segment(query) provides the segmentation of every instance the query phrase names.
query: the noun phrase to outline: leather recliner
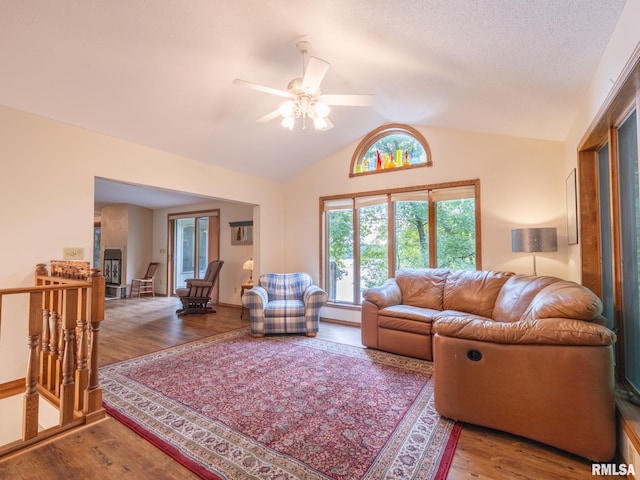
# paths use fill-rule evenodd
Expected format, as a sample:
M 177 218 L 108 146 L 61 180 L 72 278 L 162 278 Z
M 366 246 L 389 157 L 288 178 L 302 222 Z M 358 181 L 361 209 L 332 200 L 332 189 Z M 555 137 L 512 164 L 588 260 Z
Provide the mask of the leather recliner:
M 423 358 L 430 356 L 434 363 L 434 392 L 435 408 L 441 415 L 457 420 L 517 434 L 596 461 L 611 461 L 616 451 L 613 351 L 616 335 L 604 325 L 601 300 L 588 289 L 576 283 L 552 277 L 537 277 L 500 272 L 428 270 L 422 271 L 404 270 L 379 289 L 366 293 L 363 308 L 363 344 L 377 348 L 389 347 L 397 353 L 409 355 L 417 352 Z

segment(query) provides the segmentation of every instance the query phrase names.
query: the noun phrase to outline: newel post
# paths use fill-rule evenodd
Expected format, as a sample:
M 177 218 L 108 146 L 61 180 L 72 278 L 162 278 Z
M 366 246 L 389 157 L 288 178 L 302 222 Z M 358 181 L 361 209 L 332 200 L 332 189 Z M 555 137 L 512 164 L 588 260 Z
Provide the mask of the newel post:
M 105 296 L 105 279 L 100 269 L 92 269 L 89 280 L 92 284 L 91 290 L 90 311 L 91 335 L 90 355 L 89 358 L 90 369 L 89 384 L 85 392 L 84 408 L 83 410 L 87 424 L 105 417 L 105 412 L 102 406 L 102 391 L 99 385 L 98 362 L 99 348 L 99 329 L 100 323 L 104 318 Z
M 38 280 L 38 276 L 47 276 L 48 274 L 47 268 L 45 263 L 38 263 L 37 265 L 36 263 L 35 280 L 35 285 L 39 285 L 41 284 Z

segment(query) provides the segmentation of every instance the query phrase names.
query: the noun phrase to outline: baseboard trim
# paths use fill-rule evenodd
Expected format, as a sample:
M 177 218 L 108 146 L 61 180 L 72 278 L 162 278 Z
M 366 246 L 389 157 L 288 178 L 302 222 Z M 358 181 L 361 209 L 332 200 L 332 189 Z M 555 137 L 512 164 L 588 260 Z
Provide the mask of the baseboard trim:
M 323 322 L 351 326 L 360 328 L 360 323 L 346 320 L 339 319 L 335 319 L 324 317 L 320 317 L 319 320 Z

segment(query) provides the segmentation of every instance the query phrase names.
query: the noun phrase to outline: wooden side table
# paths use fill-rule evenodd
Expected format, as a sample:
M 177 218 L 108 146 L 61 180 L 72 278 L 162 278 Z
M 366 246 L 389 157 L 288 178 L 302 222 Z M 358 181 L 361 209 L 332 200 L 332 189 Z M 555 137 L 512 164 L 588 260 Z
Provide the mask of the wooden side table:
M 245 291 L 250 289 L 254 286 L 252 282 L 246 282 L 241 284 L 241 314 L 240 318 L 242 319 L 245 308 L 243 303 L 242 302 L 242 298 L 245 292 Z

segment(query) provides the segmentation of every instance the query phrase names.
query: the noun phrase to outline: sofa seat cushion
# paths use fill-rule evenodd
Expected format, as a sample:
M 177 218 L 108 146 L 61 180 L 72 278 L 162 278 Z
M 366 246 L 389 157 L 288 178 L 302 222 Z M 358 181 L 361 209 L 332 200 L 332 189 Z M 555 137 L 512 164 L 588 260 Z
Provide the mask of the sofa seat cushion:
M 440 319 L 446 319 L 449 321 L 460 321 L 467 322 L 473 320 L 493 322 L 494 320 L 490 318 L 477 315 L 470 313 L 453 310 L 445 310 L 437 312 L 434 316 L 433 319 L 434 324 Z
M 399 304 L 379 310 L 379 316 L 398 318 L 404 318 L 426 323 L 431 323 L 435 317 L 440 311 L 435 309 L 425 308 L 402 304 Z
M 265 317 L 285 317 L 305 316 L 305 307 L 302 300 L 271 300 L 265 308 Z
M 427 335 L 431 335 L 433 318 L 440 312 L 437 310 L 406 305 L 397 305 L 379 310 L 378 323 L 378 327 L 383 328 L 397 330 L 405 330 L 409 332 Z

